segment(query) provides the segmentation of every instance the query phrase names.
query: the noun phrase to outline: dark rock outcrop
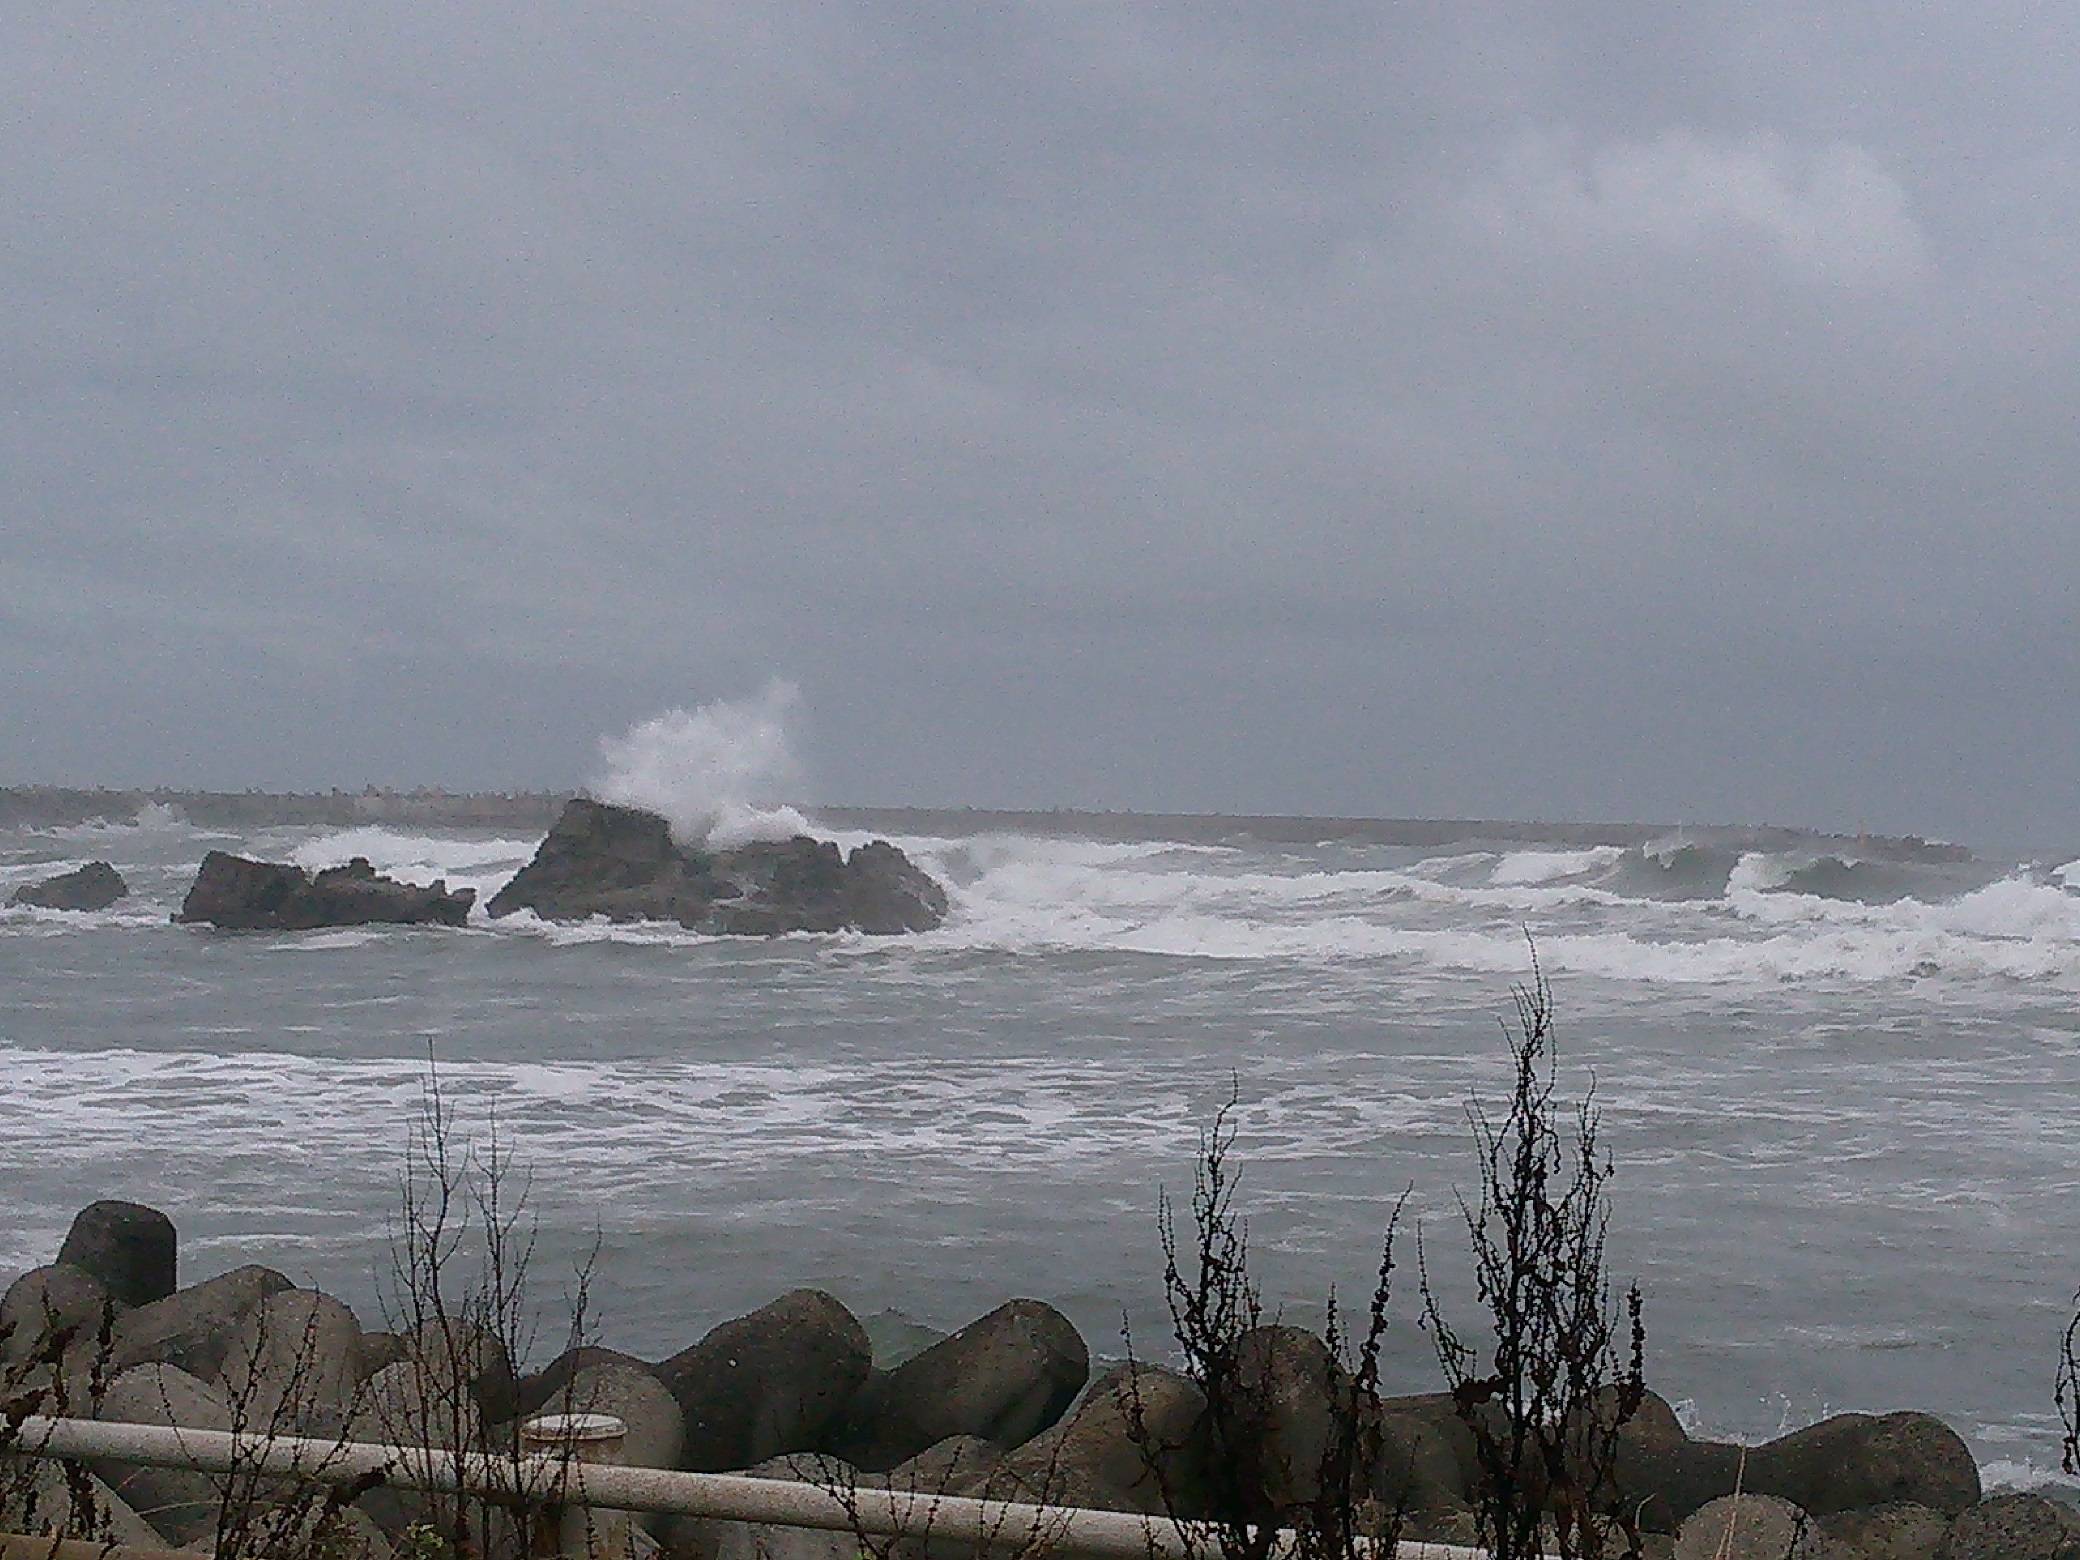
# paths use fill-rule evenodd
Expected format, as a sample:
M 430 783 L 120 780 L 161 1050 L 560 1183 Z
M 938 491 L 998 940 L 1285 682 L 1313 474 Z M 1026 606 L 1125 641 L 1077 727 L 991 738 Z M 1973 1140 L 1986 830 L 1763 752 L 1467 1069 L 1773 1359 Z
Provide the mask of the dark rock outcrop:
M 199 1380 L 175 1366 L 151 1363 L 122 1372 L 111 1384 L 97 1416 L 106 1421 L 225 1431 L 233 1429 L 235 1409 L 223 1388 Z M 219 1491 L 213 1475 L 185 1469 L 146 1467 L 109 1459 L 91 1462 L 92 1471 L 144 1517 L 172 1546 L 187 1546 L 214 1535 Z
M 671 1393 L 650 1369 L 610 1361 L 580 1368 L 569 1381 L 569 1410 L 559 1402 L 550 1411 L 609 1415 L 622 1421 L 626 1431 L 620 1460 L 630 1466 L 677 1469 L 684 1446 L 684 1416 Z
M 292 1280 L 277 1270 L 258 1265 L 247 1265 L 187 1287 L 155 1302 L 124 1314 L 117 1322 L 114 1365 L 119 1368 L 149 1363 L 172 1364 L 201 1379 L 213 1379 L 222 1368 L 242 1320 L 272 1294 L 294 1288 Z
M 1846 1552 L 1846 1560 L 1930 1560 L 1942 1552 L 1952 1527 L 1951 1518 L 1915 1503 L 1891 1503 L 1880 1506 L 1834 1514 L 1819 1521 L 1822 1537 L 1835 1553 Z
M 1807 1514 L 1793 1503 L 1773 1495 L 1746 1493 L 1715 1498 L 1685 1519 L 1677 1534 L 1674 1549 L 1675 1560 L 1822 1560 L 1826 1545 Z
M 0 1360 L 24 1360 L 59 1347 L 58 1334 L 65 1335 L 65 1346 L 93 1343 L 114 1302 L 103 1282 L 84 1270 L 67 1264 L 52 1264 L 23 1273 L 0 1298 Z
M 244 1404 L 251 1423 L 294 1425 L 308 1434 L 339 1428 L 362 1380 L 362 1330 L 352 1310 L 337 1299 L 314 1290 L 292 1289 L 268 1295 L 244 1317 L 227 1350 L 219 1382 L 236 1402 Z
M 1162 1514 L 1174 1507 L 1174 1515 L 1189 1519 L 1205 1515 L 1209 1504 L 1201 1432 L 1207 1402 L 1198 1387 L 1177 1373 L 1143 1363 L 1119 1365 L 1095 1382 L 1067 1418 L 1006 1455 L 990 1473 L 981 1491 L 994 1498 Z M 1151 1455 L 1161 1465 L 1160 1475 L 1150 1467 Z
M 444 879 L 425 886 L 404 883 L 377 873 L 365 858 L 357 857 L 344 866 L 323 869 L 312 875 L 296 865 L 260 862 L 213 850 L 206 856 L 175 920 L 184 923 L 209 923 L 222 928 L 252 930 L 300 930 L 373 924 L 419 924 L 462 925 L 474 900 L 474 889 L 448 890 Z
M 542 1413 L 582 1412 L 587 1411 L 568 1401 L 572 1378 L 594 1367 L 618 1365 L 658 1375 L 658 1368 L 650 1362 L 624 1352 L 596 1345 L 579 1345 L 568 1349 L 540 1371 L 521 1376 L 515 1385 L 515 1416 L 524 1419 Z
M 1975 1503 L 1980 1495 L 1979 1471 L 1964 1440 L 1934 1416 L 1911 1412 L 1837 1415 L 1753 1448 L 1684 1436 L 1665 1404 L 1650 1394 L 1648 1411 L 1621 1430 L 1616 1465 L 1616 1496 L 1650 1531 L 1672 1531 L 1694 1510 L 1737 1489 L 1787 1499 L 1816 1517 L 1899 1502 L 1921 1504 L 1949 1518 Z
M 56 1459 L 25 1459 L 6 1467 L 6 1476 L 0 1479 L 0 1530 L 35 1537 L 66 1537 L 91 1541 L 97 1551 L 105 1544 L 156 1550 L 164 1549 L 165 1538 L 104 1482 L 83 1469 L 74 1472 Z
M 684 1419 L 683 1465 L 694 1472 L 746 1468 L 779 1454 L 821 1449 L 842 1422 L 870 1370 L 871 1349 L 863 1329 L 841 1302 L 819 1290 L 794 1290 L 750 1314 L 720 1324 L 700 1341 L 658 1365 L 657 1373 L 679 1403 Z
M 95 911 L 108 908 L 129 895 L 128 885 L 112 865 L 106 862 L 96 861 L 70 872 L 54 876 L 16 890 L 8 901 L 10 905 L 69 911 Z
M 852 930 L 881 935 L 929 930 L 941 923 L 948 907 L 944 889 L 891 844 L 877 840 L 845 854 L 836 844 L 803 836 L 715 851 L 677 845 L 664 818 L 641 810 L 579 798 L 571 800 L 531 861 L 487 904 L 494 918 L 527 908 L 548 920 L 672 921 L 703 933 L 751 935 Z
M 1976 1462 L 1959 1434 L 1933 1415 L 1918 1412 L 1897 1412 L 1880 1415 L 1849 1413 L 1835 1415 L 1749 1451 L 1745 1487 L 1784 1497 L 1816 1515 L 1895 1502 L 1915 1502 L 1952 1517 L 1980 1500 L 1981 1484 Z
M 1950 1530 L 1945 1560 L 2062 1560 L 2080 1550 L 2080 1516 L 2059 1503 L 2034 1493 L 2012 1492 L 1991 1498 L 1963 1510 Z
M 975 1436 L 1007 1449 L 1024 1443 L 1057 1421 L 1089 1379 L 1089 1350 L 1073 1325 L 1058 1310 L 1037 1300 L 1011 1300 L 871 1382 L 855 1405 L 845 1451 L 856 1467 L 885 1470 L 953 1436 Z
M 176 1288 L 177 1241 L 174 1226 L 164 1213 L 143 1205 L 117 1200 L 93 1202 L 75 1216 L 56 1262 L 81 1269 L 99 1281 L 118 1304 L 128 1307 L 145 1306 L 173 1294 Z

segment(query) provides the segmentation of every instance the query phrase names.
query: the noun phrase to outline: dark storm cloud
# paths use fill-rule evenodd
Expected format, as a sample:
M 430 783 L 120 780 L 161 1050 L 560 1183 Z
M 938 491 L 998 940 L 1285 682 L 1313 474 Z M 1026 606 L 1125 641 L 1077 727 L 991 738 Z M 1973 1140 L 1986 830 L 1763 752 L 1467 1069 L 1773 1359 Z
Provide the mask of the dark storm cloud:
M 1745 7 L 1707 16 L 1640 7 L 559 7 L 507 6 L 58 9 L 1 24 L 0 441 L 7 779 L 570 784 L 591 768 L 594 738 L 660 706 L 747 691 L 778 671 L 803 684 L 814 789 L 827 797 L 1358 811 L 1784 819 L 2022 839 L 2075 833 L 2075 300 L 2080 175 L 2063 72 L 2076 26 L 2037 10 Z

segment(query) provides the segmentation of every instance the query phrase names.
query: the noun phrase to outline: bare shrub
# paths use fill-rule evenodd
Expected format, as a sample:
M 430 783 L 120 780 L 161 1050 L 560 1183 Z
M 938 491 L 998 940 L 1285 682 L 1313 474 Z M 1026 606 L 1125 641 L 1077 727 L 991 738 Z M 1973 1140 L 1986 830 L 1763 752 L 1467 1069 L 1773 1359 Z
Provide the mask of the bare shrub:
M 1552 995 L 1533 951 L 1533 983 L 1515 991 L 1515 1023 L 1503 1025 L 1513 1064 L 1512 1094 L 1499 1119 L 1476 1097 L 1467 1110 L 1480 1156 L 1481 1188 L 1477 1204 L 1459 1203 L 1472 1251 L 1477 1294 L 1493 1337 L 1486 1364 L 1446 1319 L 1426 1265 L 1421 1280 L 1425 1320 L 1460 1417 L 1473 1435 L 1479 1470 L 1474 1496 L 1478 1540 L 1496 1560 L 1526 1560 L 1541 1553 L 1545 1518 L 1562 1557 L 1597 1560 L 1621 1540 L 1624 1555 L 1637 1557 L 1642 1542 L 1631 1514 L 1612 1510 L 1618 1433 L 1644 1401 L 1644 1331 L 1640 1291 L 1634 1284 L 1614 1306 L 1605 1261 L 1612 1163 L 1601 1143 L 1593 1080 L 1581 1101 L 1569 1106 L 1557 1094 Z
M 1353 1560 L 1362 1552 L 1385 1559 L 1397 1550 L 1406 1515 L 1404 1498 L 1383 1499 L 1376 1480 L 1381 1462 L 1379 1363 L 1388 1322 L 1394 1238 L 1405 1196 L 1393 1205 L 1361 1333 L 1351 1334 L 1332 1290 L 1320 1354 L 1289 1347 L 1282 1361 L 1277 1328 L 1268 1329 L 1259 1286 L 1249 1273 L 1248 1224 L 1234 1209 L 1236 1174 L 1231 1162 L 1240 1089 L 1234 1087 L 1201 1137 L 1194 1172 L 1189 1242 L 1181 1240 L 1176 1209 L 1165 1193 L 1159 1197 L 1158 1228 L 1165 1260 L 1164 1286 L 1174 1339 L 1186 1377 L 1204 1398 L 1204 1411 L 1188 1441 L 1158 1434 L 1145 1410 L 1138 1373 L 1129 1373 L 1130 1431 L 1191 1559 L 1268 1560 L 1275 1553 L 1310 1560 Z M 1301 1379 L 1292 1385 L 1319 1387 L 1308 1434 L 1294 1435 L 1279 1373 L 1297 1368 Z
M 332 1560 L 355 1553 L 357 1523 L 366 1521 L 355 1502 L 384 1481 L 380 1470 L 347 1482 L 329 1478 L 346 1457 L 359 1387 L 340 1397 L 329 1389 L 333 1363 L 322 1356 L 319 1307 L 308 1305 L 288 1336 L 282 1336 L 268 1301 L 252 1312 L 242 1347 L 228 1357 L 221 1375 L 230 1399 L 233 1468 L 215 1476 L 217 1506 L 213 1548 L 218 1560 Z M 287 1442 L 297 1447 L 288 1469 L 263 1470 L 262 1461 Z
M 984 1461 L 955 1448 L 951 1456 L 936 1458 L 928 1451 L 886 1474 L 865 1474 L 834 1458 L 802 1453 L 776 1460 L 775 1474 L 818 1486 L 839 1505 L 849 1524 L 843 1535 L 799 1530 L 776 1542 L 765 1528 L 751 1527 L 748 1555 L 724 1542 L 716 1560 L 815 1560 L 827 1549 L 831 1560 L 1035 1560 L 1058 1549 L 1067 1519 L 1059 1504 L 1064 1493 L 1058 1461 L 1053 1458 L 1035 1475 L 1011 1481 Z M 980 1499 L 993 1505 L 978 1531 L 951 1530 L 942 1522 L 948 1497 Z
M 2070 1475 L 2080 1474 L 2080 1292 L 2074 1298 L 2075 1309 L 2061 1335 L 2054 1385 L 2054 1400 L 2062 1423 L 2061 1464 L 2063 1471 Z
M 361 1427 L 383 1440 L 483 1457 L 493 1486 L 489 1493 L 418 1492 L 399 1505 L 412 1514 L 413 1544 L 471 1558 L 526 1555 L 554 1545 L 576 1453 L 564 1446 L 545 1481 L 522 1436 L 515 1385 L 539 1332 L 539 1317 L 528 1291 L 539 1226 L 526 1210 L 529 1181 L 492 1116 L 480 1141 L 464 1138 L 431 1058 L 409 1136 L 389 1272 L 380 1297 L 385 1321 L 401 1340 L 401 1358 L 375 1378 L 358 1414 Z M 599 1246 L 596 1240 L 565 1295 L 564 1346 L 571 1349 L 594 1342 L 589 1289 Z M 574 1373 L 542 1413 L 583 1413 Z
M 114 1350 L 115 1306 L 105 1298 L 93 1318 L 61 1316 L 46 1297 L 34 1332 L 15 1321 L 0 1322 L 0 1517 L 8 1528 L 28 1534 L 70 1538 L 107 1544 L 114 1541 L 111 1513 L 87 1467 L 74 1459 L 54 1462 L 42 1455 L 47 1443 L 27 1425 L 31 1417 L 93 1416 L 105 1392 Z

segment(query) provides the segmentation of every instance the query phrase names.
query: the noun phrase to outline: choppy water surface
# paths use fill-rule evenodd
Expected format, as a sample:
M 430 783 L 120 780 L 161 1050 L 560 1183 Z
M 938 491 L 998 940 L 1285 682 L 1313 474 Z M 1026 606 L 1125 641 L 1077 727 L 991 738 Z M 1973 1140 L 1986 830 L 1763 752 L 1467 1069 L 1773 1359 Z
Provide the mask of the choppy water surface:
M 2050 1369 L 2080 1265 L 2080 868 L 2005 860 L 1906 865 L 1808 853 L 1742 854 L 1679 838 L 1647 850 L 1409 849 L 980 837 L 901 840 L 955 888 L 950 925 L 922 938 L 713 941 L 662 928 L 548 927 L 524 918 L 466 928 L 230 936 L 166 923 L 208 846 L 323 865 L 362 853 L 390 872 L 496 888 L 531 852 L 533 840 L 307 829 L 218 836 L 151 809 L 134 824 L 0 835 L 0 899 L 17 884 L 98 857 L 117 863 L 139 894 L 101 916 L 0 911 L 0 1266 L 47 1261 L 75 1207 L 99 1195 L 136 1197 L 175 1214 L 190 1275 L 261 1259 L 345 1294 L 370 1323 L 407 1128 L 432 1050 L 467 1126 L 496 1118 L 531 1171 L 547 1290 L 597 1231 L 606 1340 L 659 1353 L 797 1283 L 950 1327 L 1017 1293 L 1055 1300 L 1109 1353 L 1129 1312 L 1141 1347 L 1161 1352 L 1156 1189 L 1188 1187 L 1196 1129 L 1236 1081 L 1245 1192 L 1267 1290 L 1304 1314 L 1331 1282 L 1361 1290 L 1390 1200 L 1407 1185 L 1435 1266 L 1461 1294 L 1452 1191 L 1474 1185 L 1463 1101 L 1504 1083 L 1498 1026 L 1532 931 L 1559 998 L 1564 1061 L 1576 1083 L 1595 1073 L 1617 1166 L 1614 1256 L 1646 1288 L 1653 1378 L 1708 1431 L 1762 1436 L 1840 1408 L 1930 1407 L 1947 1415 L 2002 1474 L 2055 1462 Z M 1396 1386 L 1433 1383 L 1410 1280 L 1399 1308 Z

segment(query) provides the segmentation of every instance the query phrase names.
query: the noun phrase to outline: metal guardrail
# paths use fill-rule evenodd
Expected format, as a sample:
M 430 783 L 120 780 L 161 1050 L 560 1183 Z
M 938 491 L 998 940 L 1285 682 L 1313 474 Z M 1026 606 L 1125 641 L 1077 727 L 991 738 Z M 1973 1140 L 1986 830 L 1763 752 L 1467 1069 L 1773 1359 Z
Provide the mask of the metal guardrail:
M 1077 1560 L 1191 1560 L 1212 1550 L 1211 1529 L 1140 1514 L 942 1495 L 862 1481 L 855 1489 L 838 1490 L 807 1482 L 613 1465 L 560 1455 L 491 1456 L 418 1446 L 251 1434 L 31 1415 L 22 1422 L 12 1454 L 177 1468 L 208 1473 L 268 1474 L 339 1486 L 374 1476 L 391 1487 L 635 1512 L 661 1513 L 835 1532 L 944 1540 L 998 1548 L 1034 1547 Z M 1398 1546 L 1399 1560 L 1488 1560 L 1484 1550 L 1409 1540 Z

